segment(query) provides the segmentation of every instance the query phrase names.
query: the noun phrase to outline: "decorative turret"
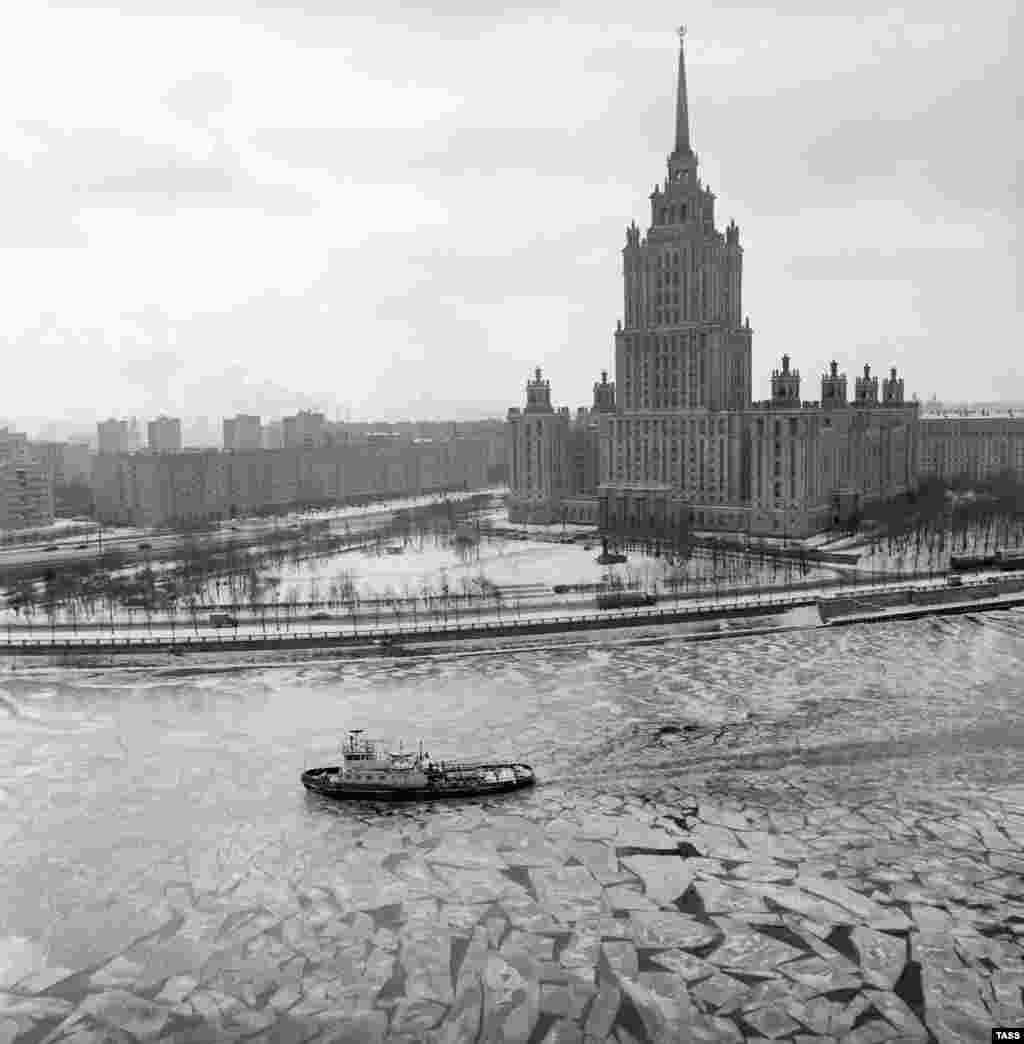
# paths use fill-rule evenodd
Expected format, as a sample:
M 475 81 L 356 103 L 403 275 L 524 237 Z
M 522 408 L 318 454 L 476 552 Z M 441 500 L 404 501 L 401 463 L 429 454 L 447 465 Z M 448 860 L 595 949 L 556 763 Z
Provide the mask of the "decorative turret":
M 800 378 L 799 371 L 790 369 L 790 357 L 785 353 L 782 357 L 782 370 L 773 370 L 771 381 L 772 387 L 772 402 L 776 405 L 800 405 Z
M 534 380 L 527 383 L 526 387 L 527 397 L 526 413 L 554 413 L 551 402 L 550 381 L 542 379 L 541 367 L 537 367 L 534 372 Z
M 837 361 L 831 360 L 829 373 L 822 376 L 821 385 L 821 398 L 822 406 L 827 408 L 832 407 L 843 406 L 847 405 L 847 379 L 845 374 L 839 374 Z
M 855 404 L 860 405 L 878 405 L 878 378 L 870 375 L 870 366 L 865 364 L 863 377 L 857 377 L 855 384 Z
M 607 371 L 601 371 L 601 381 L 593 384 L 593 411 L 599 413 L 615 413 L 615 382 L 609 383 Z
M 704 186 L 701 196 L 701 209 L 702 219 L 708 231 L 712 231 L 714 227 L 714 206 L 716 197 L 709 186 Z
M 896 367 L 891 367 L 888 379 L 883 380 L 882 386 L 883 396 L 883 402 L 886 404 L 904 404 L 904 382 L 903 378 L 897 378 L 897 371 Z

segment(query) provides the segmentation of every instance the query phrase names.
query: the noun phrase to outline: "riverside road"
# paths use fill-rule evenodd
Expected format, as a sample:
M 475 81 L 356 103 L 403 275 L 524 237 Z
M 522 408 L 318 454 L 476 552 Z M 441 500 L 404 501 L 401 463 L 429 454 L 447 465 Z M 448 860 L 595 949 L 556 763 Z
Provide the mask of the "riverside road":
M 592 596 L 583 595 L 502 608 L 482 601 L 461 611 L 454 607 L 445 612 L 397 614 L 383 608 L 333 616 L 325 620 L 239 614 L 236 625 L 214 624 L 209 613 L 177 617 L 173 624 L 163 618 L 65 623 L 51 625 L 10 624 L 0 632 L 0 650 L 43 650 L 57 645 L 68 648 L 102 645 L 106 649 L 150 644 L 224 646 L 250 642 L 266 647 L 275 644 L 352 642 L 382 634 L 400 638 L 434 635 L 551 628 L 578 629 L 589 621 L 599 625 L 675 622 L 726 615 L 761 615 L 820 605 L 827 623 L 831 615 L 868 617 L 886 610 L 896 611 L 916 595 L 932 604 L 969 610 L 975 602 L 1007 607 L 1024 602 L 1024 574 L 1003 573 L 983 575 L 952 588 L 944 578 L 885 584 L 804 587 L 797 590 L 748 592 L 727 597 L 664 598 L 655 605 L 613 611 L 598 609 Z

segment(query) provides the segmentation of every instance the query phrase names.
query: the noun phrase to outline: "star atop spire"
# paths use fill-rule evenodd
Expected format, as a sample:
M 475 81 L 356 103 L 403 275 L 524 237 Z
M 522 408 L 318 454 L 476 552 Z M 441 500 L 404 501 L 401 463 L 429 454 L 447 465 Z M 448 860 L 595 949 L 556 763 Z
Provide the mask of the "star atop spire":
M 680 26 L 677 30 L 679 41 L 679 66 L 677 90 L 676 125 L 674 156 L 689 155 L 692 151 L 690 143 L 687 93 L 685 69 L 685 39 L 687 31 L 685 26 Z

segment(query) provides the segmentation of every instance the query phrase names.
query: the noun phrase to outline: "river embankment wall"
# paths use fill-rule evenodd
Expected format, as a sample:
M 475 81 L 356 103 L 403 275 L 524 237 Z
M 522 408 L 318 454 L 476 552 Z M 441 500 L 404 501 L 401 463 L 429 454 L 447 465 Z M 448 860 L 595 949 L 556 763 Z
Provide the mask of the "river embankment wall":
M 270 651 L 294 652 L 320 650 L 348 655 L 403 655 L 411 646 L 640 627 L 652 628 L 683 623 L 748 619 L 755 628 L 759 619 L 779 616 L 799 607 L 816 607 L 815 622 L 800 626 L 823 626 L 917 617 L 934 613 L 970 612 L 1024 605 L 1024 576 L 959 587 L 887 590 L 826 599 L 797 593 L 756 603 L 662 609 L 644 609 L 532 619 L 423 624 L 398 630 L 383 628 L 362 632 L 220 635 L 183 635 L 168 637 L 61 638 L 52 641 L 10 642 L 0 645 L 0 657 L 12 658 L 104 656 L 152 653 L 179 657 L 199 653 L 264 653 Z M 695 640 L 723 635 L 717 633 L 690 635 Z

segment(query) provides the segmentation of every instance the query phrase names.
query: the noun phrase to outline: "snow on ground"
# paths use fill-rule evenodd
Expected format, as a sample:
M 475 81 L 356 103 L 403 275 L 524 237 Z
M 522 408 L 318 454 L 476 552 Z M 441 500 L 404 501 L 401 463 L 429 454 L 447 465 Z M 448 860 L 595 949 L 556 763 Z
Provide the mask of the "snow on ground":
M 463 593 L 465 585 L 480 577 L 504 589 L 532 586 L 550 589 L 556 585 L 596 584 L 614 577 L 624 582 L 635 581 L 650 589 L 656 583 L 664 587 L 672 569 L 667 561 L 637 552 L 629 554 L 626 564 L 600 566 L 596 560 L 601 548 L 539 541 L 510 541 L 484 538 L 465 562 L 452 547 L 424 542 L 422 549 L 412 544 L 400 554 L 378 553 L 374 550 L 338 554 L 325 561 L 311 561 L 287 567 L 275 575 L 280 579 L 280 595 L 283 600 L 295 589 L 300 600 L 310 600 L 310 583 L 316 583 L 317 598 L 327 598 L 330 585 L 348 572 L 362 597 L 409 591 L 419 594 L 426 583 L 438 594 L 445 578 L 452 593 Z M 696 553 L 686 566 L 686 577 L 710 580 L 715 570 L 711 557 Z M 774 574 L 770 566 L 753 566 L 753 576 L 762 584 L 781 583 L 785 572 L 781 568 Z M 833 569 L 818 567 L 809 569 L 804 579 L 833 577 Z M 720 583 L 752 584 L 754 580 L 742 576 L 731 582 L 723 572 Z
M 481 577 L 499 586 L 538 585 L 549 588 L 555 584 L 598 583 L 608 570 L 595 562 L 597 551 L 579 546 L 530 541 L 512 542 L 484 538 L 479 545 L 479 550 L 464 559 L 451 547 L 424 541 L 423 548 L 409 544 L 400 554 L 377 553 L 376 549 L 338 554 L 325 561 L 311 561 L 285 567 L 277 576 L 281 579 L 281 598 L 287 598 L 289 590 L 296 589 L 301 600 L 309 600 L 310 583 L 317 584 L 319 598 L 327 597 L 329 584 L 349 572 L 361 595 L 379 595 L 389 591 L 400 595 L 407 589 L 418 595 L 426 584 L 438 593 L 445 578 L 452 593 L 462 593 L 465 585 Z M 399 541 L 386 546 L 401 547 Z
M 281 519 L 282 523 L 297 524 L 308 522 L 356 519 L 440 503 L 445 499 L 455 502 L 483 495 L 499 496 L 505 492 L 504 488 L 499 487 L 491 489 L 449 493 L 444 497 L 437 494 L 392 499 L 358 506 L 349 505 L 327 508 L 321 508 L 291 513 Z M 258 522 L 265 523 L 267 518 L 245 517 L 232 520 L 221 524 L 229 526 L 241 526 L 247 523 Z
M 772 624 L 783 628 L 792 627 L 818 627 L 822 623 L 820 611 L 817 605 L 797 606 L 772 618 Z M 743 620 L 742 623 L 749 624 L 749 620 Z

